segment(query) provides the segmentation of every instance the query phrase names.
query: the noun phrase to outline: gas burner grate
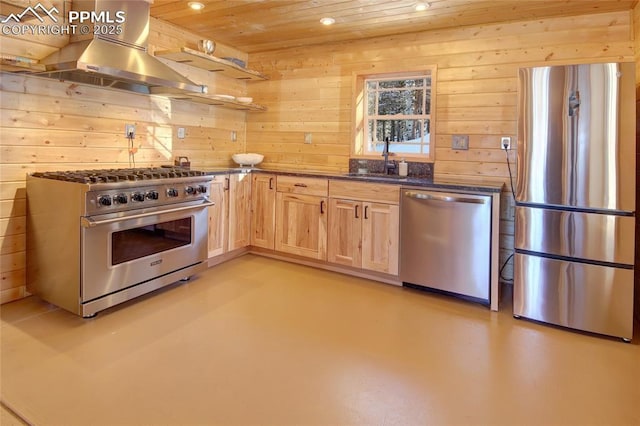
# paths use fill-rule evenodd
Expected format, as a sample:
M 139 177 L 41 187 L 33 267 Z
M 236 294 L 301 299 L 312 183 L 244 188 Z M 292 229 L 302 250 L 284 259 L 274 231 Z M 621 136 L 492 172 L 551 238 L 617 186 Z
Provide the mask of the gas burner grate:
M 204 172 L 173 166 L 165 167 L 141 168 L 105 169 L 82 170 L 68 171 L 38 172 L 33 173 L 34 177 L 46 178 L 71 182 L 84 183 L 90 184 L 146 180 L 187 177 L 205 176 Z

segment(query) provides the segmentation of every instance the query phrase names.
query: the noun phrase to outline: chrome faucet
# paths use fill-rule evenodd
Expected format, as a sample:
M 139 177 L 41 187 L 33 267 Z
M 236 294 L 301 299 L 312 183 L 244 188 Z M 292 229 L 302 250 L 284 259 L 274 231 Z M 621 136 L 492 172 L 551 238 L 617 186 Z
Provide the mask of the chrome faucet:
M 391 160 L 390 162 L 388 158 L 390 154 L 389 149 L 389 143 L 390 145 L 389 137 L 385 137 L 385 143 L 382 155 L 384 158 L 384 169 L 383 173 L 386 174 L 392 174 L 392 173 L 396 168 L 396 166 L 395 161 Z

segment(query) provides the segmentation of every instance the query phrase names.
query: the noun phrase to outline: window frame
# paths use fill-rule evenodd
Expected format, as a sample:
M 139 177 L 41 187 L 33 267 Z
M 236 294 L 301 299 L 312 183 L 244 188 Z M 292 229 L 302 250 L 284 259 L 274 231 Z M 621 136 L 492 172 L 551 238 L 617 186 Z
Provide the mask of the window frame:
M 413 70 L 381 72 L 372 73 L 362 72 L 354 72 L 353 77 L 354 90 L 353 97 L 354 122 L 351 149 L 351 156 L 357 158 L 378 159 L 380 154 L 367 151 L 368 118 L 366 81 L 371 80 L 390 80 L 417 79 L 427 77 L 431 78 L 430 93 L 430 113 L 419 115 L 389 115 L 384 117 L 390 119 L 404 118 L 426 120 L 430 120 L 429 154 L 417 153 L 394 153 L 393 142 L 390 148 L 391 155 L 400 156 L 411 161 L 426 162 L 433 162 L 435 158 L 436 120 L 435 119 L 436 105 L 435 101 L 436 87 L 436 66 L 422 66 Z

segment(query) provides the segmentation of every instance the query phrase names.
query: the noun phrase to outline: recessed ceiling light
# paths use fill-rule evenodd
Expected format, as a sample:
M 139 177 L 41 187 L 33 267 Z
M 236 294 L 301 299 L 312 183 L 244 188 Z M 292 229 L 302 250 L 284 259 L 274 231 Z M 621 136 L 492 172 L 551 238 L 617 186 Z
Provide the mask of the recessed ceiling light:
M 415 4 L 415 11 L 423 11 L 429 8 L 431 4 L 427 3 L 420 2 Z
M 205 6 L 203 3 L 194 1 L 191 1 L 187 3 L 189 7 L 194 10 L 202 10 Z
M 322 24 L 327 26 L 331 25 L 335 23 L 335 19 L 330 17 L 325 17 L 320 20 L 320 21 Z

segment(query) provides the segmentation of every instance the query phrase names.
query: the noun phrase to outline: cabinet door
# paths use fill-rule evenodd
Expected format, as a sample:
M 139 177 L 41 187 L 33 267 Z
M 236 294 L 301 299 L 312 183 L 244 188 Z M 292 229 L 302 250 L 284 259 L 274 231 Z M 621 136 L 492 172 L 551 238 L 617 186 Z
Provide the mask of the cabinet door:
M 398 275 L 399 241 L 399 206 L 384 204 L 363 202 L 362 239 L 362 268 L 394 275 Z
M 211 201 L 215 203 L 214 206 L 209 207 L 208 230 L 208 256 L 212 257 L 224 254 L 227 250 L 227 239 L 228 217 L 227 201 L 228 191 L 228 175 L 216 175 L 211 182 L 209 197 Z
M 361 243 L 363 206 L 361 202 L 350 200 L 335 199 L 331 198 L 329 201 L 329 222 L 328 245 L 328 254 L 327 258 L 329 262 L 355 267 L 361 267 L 362 263 L 362 247 Z
M 327 224 L 327 198 L 315 196 L 278 192 L 276 198 L 276 250 L 310 258 L 326 260 Z
M 250 242 L 250 206 L 251 184 L 251 175 L 247 173 L 230 174 L 229 187 L 229 251 L 248 246 Z
M 275 175 L 258 173 L 252 175 L 251 212 L 251 246 L 261 247 L 273 250 L 275 247 L 275 202 L 276 198 L 275 181 Z

